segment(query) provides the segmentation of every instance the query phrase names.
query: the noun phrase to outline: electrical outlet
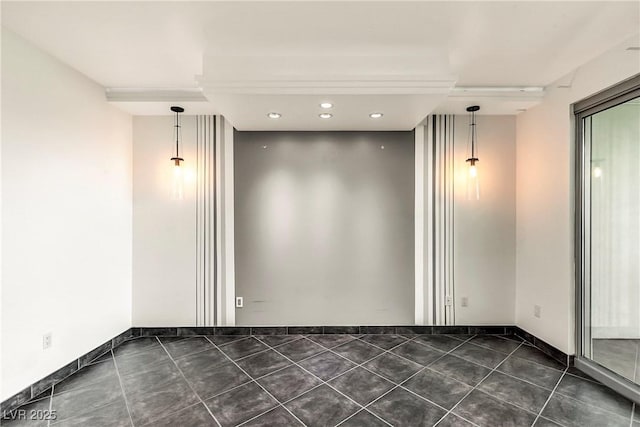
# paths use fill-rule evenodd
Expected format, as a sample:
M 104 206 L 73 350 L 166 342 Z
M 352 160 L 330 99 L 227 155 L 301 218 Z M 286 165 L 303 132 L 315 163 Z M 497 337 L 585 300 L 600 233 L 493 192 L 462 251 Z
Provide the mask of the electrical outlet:
M 50 332 L 43 335 L 43 350 L 49 349 L 52 345 L 52 333 Z
M 243 306 L 243 297 L 236 297 L 236 308 L 242 308 Z
M 461 300 L 461 306 L 464 307 L 468 307 L 468 297 L 462 297 Z
M 538 305 L 534 305 L 534 315 L 536 318 L 540 318 L 541 316 L 541 307 Z
M 446 296 L 445 299 L 445 306 L 452 306 L 453 304 L 453 298 L 450 296 Z

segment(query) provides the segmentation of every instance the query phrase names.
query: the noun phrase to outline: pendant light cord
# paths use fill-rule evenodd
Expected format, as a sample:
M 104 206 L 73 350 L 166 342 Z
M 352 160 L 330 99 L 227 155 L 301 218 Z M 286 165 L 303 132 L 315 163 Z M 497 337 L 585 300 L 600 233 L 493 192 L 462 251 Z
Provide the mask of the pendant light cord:
M 472 111 L 471 133 L 471 156 L 472 158 L 476 158 L 476 149 L 475 151 L 476 145 L 476 124 L 475 111 Z
M 179 116 L 179 112 L 176 112 L 176 119 L 175 123 L 176 123 L 174 127 L 176 128 L 176 158 L 179 158 L 179 135 L 180 129 Z

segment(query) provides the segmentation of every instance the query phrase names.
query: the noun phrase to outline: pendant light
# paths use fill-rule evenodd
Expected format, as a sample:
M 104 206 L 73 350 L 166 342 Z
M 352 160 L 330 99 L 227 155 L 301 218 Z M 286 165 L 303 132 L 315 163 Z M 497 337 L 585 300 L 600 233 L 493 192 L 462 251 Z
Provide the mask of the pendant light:
M 467 196 L 468 200 L 479 200 L 480 194 L 478 171 L 478 165 L 479 159 L 477 156 L 477 146 L 476 113 L 481 108 L 478 106 L 470 106 L 465 110 L 471 113 L 470 130 L 471 153 L 469 158 L 467 158 L 466 163 L 468 163 L 467 184 Z
M 176 113 L 174 126 L 175 130 L 175 156 L 170 159 L 173 163 L 173 177 L 172 198 L 175 200 L 182 200 L 184 197 L 184 175 L 183 168 L 181 164 L 184 160 L 180 155 L 179 148 L 180 150 L 180 139 L 181 131 L 180 118 L 179 114 L 185 111 L 183 108 L 178 106 L 173 106 L 169 108 Z

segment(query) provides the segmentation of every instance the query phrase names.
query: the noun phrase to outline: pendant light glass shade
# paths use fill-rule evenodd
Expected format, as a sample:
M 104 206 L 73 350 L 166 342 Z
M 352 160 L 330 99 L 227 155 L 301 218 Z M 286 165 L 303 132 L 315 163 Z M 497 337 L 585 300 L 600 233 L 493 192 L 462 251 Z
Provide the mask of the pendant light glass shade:
M 175 126 L 174 124 L 176 138 L 175 147 L 176 151 L 175 156 L 170 159 L 173 163 L 172 186 L 171 196 L 173 200 L 182 200 L 184 197 L 184 173 L 182 163 L 184 159 L 180 157 L 179 150 L 179 144 L 181 129 L 179 114 L 185 111 L 182 107 L 172 106 L 170 110 L 176 113 Z
M 172 177 L 172 191 L 171 196 L 173 200 L 183 200 L 184 196 L 184 172 L 179 160 L 175 160 L 173 168 Z
M 466 159 L 467 167 L 467 200 L 480 200 L 480 189 L 478 165 L 479 159 L 477 155 L 476 127 L 475 112 L 479 110 L 480 106 L 471 106 L 466 109 L 471 113 L 470 131 L 471 153 L 470 157 Z
M 476 164 L 477 160 L 473 161 L 471 159 L 467 160 L 468 164 L 467 179 L 467 200 L 479 200 L 480 196 L 480 190 L 478 172 L 478 165 Z

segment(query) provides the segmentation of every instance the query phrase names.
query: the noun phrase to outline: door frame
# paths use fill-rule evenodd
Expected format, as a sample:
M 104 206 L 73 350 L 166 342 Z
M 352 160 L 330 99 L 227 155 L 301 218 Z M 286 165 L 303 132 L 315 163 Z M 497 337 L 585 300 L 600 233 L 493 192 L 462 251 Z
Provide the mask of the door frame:
M 575 281 L 576 347 L 575 366 L 582 371 L 624 396 L 640 404 L 640 386 L 584 356 L 586 343 L 590 342 L 587 314 L 591 311 L 584 308 L 590 302 L 588 293 L 590 289 L 590 208 L 590 187 L 588 183 L 590 176 L 590 149 L 583 137 L 583 120 L 588 117 L 600 112 L 616 106 L 640 96 L 640 73 L 632 77 L 572 105 L 574 124 L 575 157 L 574 172 L 574 233 Z

